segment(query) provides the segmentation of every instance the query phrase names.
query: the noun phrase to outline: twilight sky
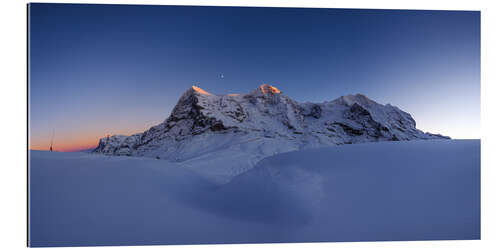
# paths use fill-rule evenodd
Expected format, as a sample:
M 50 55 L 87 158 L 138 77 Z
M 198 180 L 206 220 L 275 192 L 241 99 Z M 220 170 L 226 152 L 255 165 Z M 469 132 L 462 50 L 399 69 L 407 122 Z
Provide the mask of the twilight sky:
M 49 146 L 53 129 L 55 129 L 55 150 L 74 151 L 96 146 L 99 138 L 109 134 L 130 134 L 143 131 L 167 118 L 180 96 L 186 89 L 195 84 L 212 93 L 220 94 L 249 92 L 264 82 L 278 87 L 283 93 L 300 102 L 308 101 L 317 102 L 332 100 L 342 95 L 361 93 L 382 104 L 390 103 L 410 113 L 416 121 L 419 129 L 458 138 L 480 138 L 480 13 L 476 11 L 420 11 L 266 8 L 194 7 L 166 6 L 30 4 L 30 41 L 30 148 L 46 150 Z

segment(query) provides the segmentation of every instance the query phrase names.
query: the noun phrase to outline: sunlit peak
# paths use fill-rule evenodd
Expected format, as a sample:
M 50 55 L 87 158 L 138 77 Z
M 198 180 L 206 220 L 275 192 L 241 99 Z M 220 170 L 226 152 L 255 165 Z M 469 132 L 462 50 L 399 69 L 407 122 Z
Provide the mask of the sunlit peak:
M 206 95 L 210 95 L 212 94 L 198 87 L 193 85 L 192 88 L 195 92 Z
M 260 85 L 261 92 L 264 94 L 270 93 L 277 94 L 282 92 L 277 88 L 267 84 L 264 84 Z

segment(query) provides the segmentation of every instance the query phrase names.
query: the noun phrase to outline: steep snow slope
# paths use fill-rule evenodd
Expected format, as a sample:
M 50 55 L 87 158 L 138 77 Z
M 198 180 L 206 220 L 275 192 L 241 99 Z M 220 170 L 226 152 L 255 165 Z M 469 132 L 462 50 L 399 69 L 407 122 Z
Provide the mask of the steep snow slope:
M 112 157 L 87 153 L 30 152 L 30 242 L 32 246 L 56 246 L 168 244 L 236 243 L 340 241 L 409 240 L 480 239 L 480 140 L 429 140 L 422 141 L 380 142 L 318 148 L 285 153 L 266 158 L 255 167 L 224 185 L 217 185 L 205 180 L 204 176 L 171 162 L 141 157 Z
M 411 115 L 391 105 L 381 105 L 362 95 L 353 95 L 343 96 L 335 100 L 318 104 L 312 103 L 300 104 L 285 95 L 278 89 L 269 85 L 263 85 L 247 94 L 215 95 L 195 86 L 187 90 L 181 97 L 168 119 L 144 132 L 130 136 L 113 136 L 101 139 L 94 152 L 110 155 L 144 156 L 164 159 L 176 162 L 182 162 L 187 166 L 204 171 L 206 166 L 225 166 L 220 168 L 214 167 L 210 170 L 217 174 L 216 179 L 223 182 L 232 176 L 243 172 L 253 167 L 258 160 L 274 154 L 307 148 L 323 146 L 378 141 L 390 141 L 425 139 L 442 139 L 447 137 L 422 132 L 416 128 L 416 124 Z M 234 165 L 219 164 L 230 160 Z M 207 157 L 213 161 L 205 161 Z M 218 158 L 212 156 L 217 154 Z

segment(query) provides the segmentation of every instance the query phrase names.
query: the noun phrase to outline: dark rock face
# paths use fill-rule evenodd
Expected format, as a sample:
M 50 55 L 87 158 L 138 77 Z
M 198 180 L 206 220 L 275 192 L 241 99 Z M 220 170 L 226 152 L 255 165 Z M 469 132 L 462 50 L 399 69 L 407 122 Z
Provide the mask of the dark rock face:
M 320 105 L 316 105 L 316 104 L 312 106 L 310 112 L 303 115 L 313 117 L 317 119 L 319 119 L 321 116 L 322 110 Z
M 221 107 L 223 114 L 229 117 L 238 121 L 239 122 L 243 122 L 248 116 L 240 104 L 232 100 L 229 100 L 228 102 L 233 105 L 229 105 L 225 102 L 221 102 Z M 230 109 L 230 106 L 234 106 L 237 108 L 234 110 Z
M 357 123 L 358 127 L 362 127 L 362 130 L 358 130 L 351 128 L 347 128 L 344 124 L 343 129 L 351 135 L 362 135 L 364 131 L 368 136 L 373 137 L 377 139 L 381 137 L 390 137 L 389 129 L 378 122 L 374 120 L 370 112 L 357 103 L 354 103 L 350 108 L 348 112 L 345 113 L 345 117 L 353 122 Z
M 335 122 L 334 125 L 337 125 L 350 136 L 359 136 L 364 134 L 364 132 L 362 130 L 358 129 L 356 129 L 350 126 L 339 122 Z

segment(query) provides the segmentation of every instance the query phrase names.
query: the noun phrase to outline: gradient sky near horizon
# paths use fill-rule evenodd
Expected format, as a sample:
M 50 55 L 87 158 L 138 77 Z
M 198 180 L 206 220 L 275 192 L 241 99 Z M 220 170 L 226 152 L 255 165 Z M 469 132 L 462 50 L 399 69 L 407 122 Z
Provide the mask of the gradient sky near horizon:
M 194 84 L 212 93 L 222 94 L 250 92 L 264 82 L 278 87 L 283 93 L 300 102 L 321 102 L 335 99 L 342 95 L 361 93 L 382 104 L 391 103 L 410 113 L 421 130 L 448 135 L 454 138 L 480 138 L 480 11 L 429 11 L 274 8 L 199 7 L 131 5 L 29 4 L 30 83 L 29 88 L 30 148 L 47 150 L 55 129 L 55 150 L 70 151 L 86 149 L 97 145 L 98 139 L 109 134 L 130 134 L 143 131 L 165 120 L 183 92 Z

